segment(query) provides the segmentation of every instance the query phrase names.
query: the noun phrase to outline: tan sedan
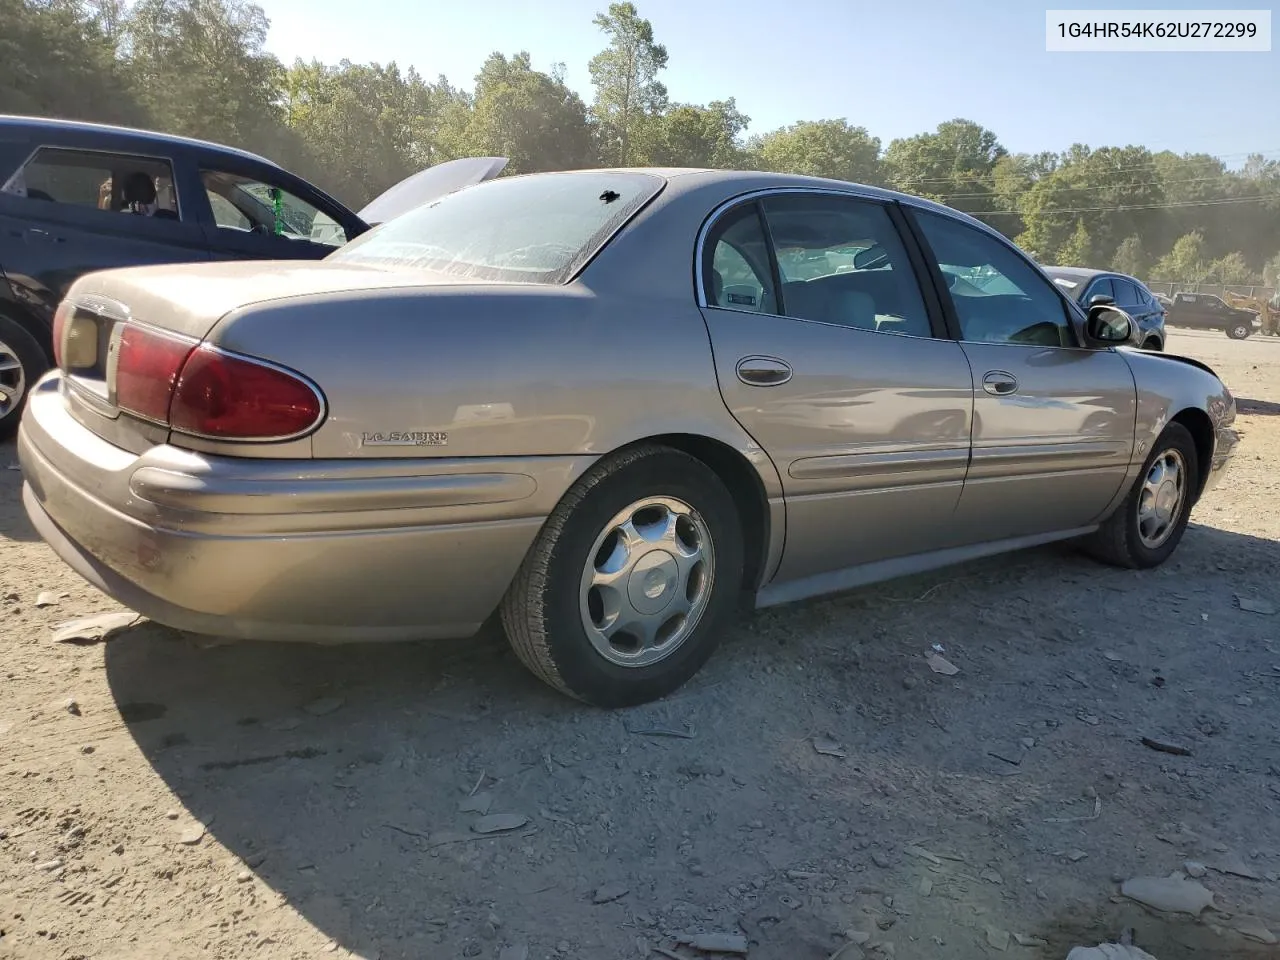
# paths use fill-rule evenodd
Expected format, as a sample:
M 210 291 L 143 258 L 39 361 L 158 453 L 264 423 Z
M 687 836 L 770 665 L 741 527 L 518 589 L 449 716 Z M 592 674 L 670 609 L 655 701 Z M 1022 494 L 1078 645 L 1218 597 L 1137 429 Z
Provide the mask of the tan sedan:
M 129 607 L 178 629 L 238 637 L 329 642 L 467 636 L 498 610 L 516 652 L 535 674 L 564 692 L 603 707 L 640 703 L 673 691 L 703 665 L 739 604 L 770 606 L 991 554 L 1073 537 L 1109 563 L 1150 568 L 1176 549 L 1193 504 L 1219 479 L 1237 443 L 1234 399 L 1209 368 L 1179 357 L 1123 350 L 1131 320 L 1109 305 L 1083 312 L 1014 245 L 973 219 L 925 200 L 846 183 L 760 173 L 612 169 L 513 177 L 466 188 L 388 222 L 321 261 L 153 267 L 97 273 L 77 281 L 57 315 L 58 367 L 35 387 L 19 434 L 26 508 L 41 534 L 73 569 Z

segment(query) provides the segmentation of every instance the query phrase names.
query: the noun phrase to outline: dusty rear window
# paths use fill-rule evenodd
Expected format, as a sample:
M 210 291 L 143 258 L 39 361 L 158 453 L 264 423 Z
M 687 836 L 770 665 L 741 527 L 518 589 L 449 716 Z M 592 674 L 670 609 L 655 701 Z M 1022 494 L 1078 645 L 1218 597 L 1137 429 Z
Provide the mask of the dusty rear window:
M 555 173 L 494 180 L 466 188 L 404 214 L 368 232 L 326 259 L 334 261 L 392 267 L 426 269 L 476 279 L 551 284 L 565 282 L 641 207 L 661 189 L 663 180 L 653 175 L 612 172 L 593 173 Z

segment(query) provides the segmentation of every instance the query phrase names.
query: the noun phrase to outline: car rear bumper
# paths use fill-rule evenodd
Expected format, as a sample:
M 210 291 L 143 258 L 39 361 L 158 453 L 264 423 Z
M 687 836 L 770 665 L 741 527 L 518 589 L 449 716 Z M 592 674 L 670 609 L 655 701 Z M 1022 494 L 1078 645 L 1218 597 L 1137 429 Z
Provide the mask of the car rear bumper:
M 54 373 L 33 390 L 19 433 L 18 452 L 24 474 L 24 503 L 33 524 L 59 556 L 100 590 L 157 622 L 193 632 L 252 639 L 334 642 L 468 636 L 493 612 L 549 511 L 593 458 L 575 457 L 461 459 L 281 461 L 215 457 L 160 444 L 139 456 L 105 441 L 70 416 Z

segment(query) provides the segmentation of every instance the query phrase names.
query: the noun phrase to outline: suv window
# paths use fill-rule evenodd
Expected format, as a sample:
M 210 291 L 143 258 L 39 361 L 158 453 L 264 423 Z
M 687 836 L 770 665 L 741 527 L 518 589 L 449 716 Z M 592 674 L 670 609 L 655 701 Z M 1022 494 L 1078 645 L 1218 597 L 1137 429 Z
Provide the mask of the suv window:
M 785 316 L 875 332 L 930 337 L 933 331 L 914 271 L 894 224 L 883 204 L 849 197 L 814 194 L 767 196 L 762 205 L 775 251 L 782 284 L 781 303 Z
M 945 216 L 922 211 L 914 213 L 948 288 L 964 340 L 1046 346 L 1076 346 L 1075 337 L 1069 325 L 1066 305 L 1054 286 L 1013 250 L 977 228 Z
M 715 226 L 704 247 L 704 270 L 705 294 L 708 305 L 734 310 L 774 314 L 778 313 L 776 293 L 773 287 L 767 242 L 756 203 L 748 203 L 724 216 Z
M 1131 307 L 1139 305 L 1141 301 L 1137 290 L 1131 281 L 1120 278 L 1113 278 L 1116 305 L 1122 307 Z
M 237 174 L 202 170 L 201 177 L 217 226 L 224 229 L 280 236 L 291 239 L 308 241 L 335 247 L 343 245 L 347 239 L 345 233 L 333 220 L 310 203 L 277 186 Z
M 179 219 L 179 211 L 171 163 L 164 159 L 114 153 L 42 147 L 3 185 L 3 192 L 34 199 L 83 208 L 140 214 L 165 219 Z

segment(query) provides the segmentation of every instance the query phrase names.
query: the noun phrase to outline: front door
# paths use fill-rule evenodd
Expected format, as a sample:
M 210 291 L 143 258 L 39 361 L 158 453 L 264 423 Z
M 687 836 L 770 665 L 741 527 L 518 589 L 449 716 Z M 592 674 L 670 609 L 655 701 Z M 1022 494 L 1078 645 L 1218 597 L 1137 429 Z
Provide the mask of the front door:
M 1134 452 L 1136 384 L 1125 358 L 1113 349 L 1090 349 L 1080 345 L 1066 302 L 1053 285 L 1007 242 L 951 217 L 918 210 L 912 212 L 930 258 L 947 290 L 954 323 L 972 370 L 974 395 L 972 461 L 955 519 L 969 541 L 990 541 L 1076 529 L 1096 521 L 1121 487 Z
M 211 221 L 207 227 L 210 250 L 215 259 L 321 259 L 348 241 L 348 230 L 339 222 L 337 211 L 331 216 L 309 201 L 265 177 L 224 170 L 202 169 L 199 176 L 211 213 Z
M 786 547 L 773 585 L 829 573 L 862 563 L 930 551 L 953 543 L 952 516 L 960 496 L 968 461 L 972 390 L 968 363 L 959 345 L 943 336 L 939 313 L 927 310 L 917 276 L 887 204 L 847 194 L 805 193 L 771 195 L 730 208 L 709 230 L 701 254 L 706 316 L 721 392 L 731 412 L 775 463 L 786 497 Z

